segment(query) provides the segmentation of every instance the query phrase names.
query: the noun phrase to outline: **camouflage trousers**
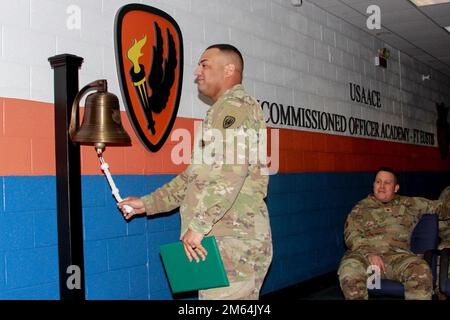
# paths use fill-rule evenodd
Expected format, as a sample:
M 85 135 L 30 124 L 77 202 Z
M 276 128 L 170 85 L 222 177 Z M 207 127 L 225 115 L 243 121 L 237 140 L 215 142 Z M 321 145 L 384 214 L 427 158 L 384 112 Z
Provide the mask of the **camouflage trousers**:
M 404 285 L 405 293 L 405 299 L 410 300 L 430 300 L 432 296 L 432 278 L 431 271 L 427 263 L 420 257 L 416 255 L 407 253 L 396 253 L 392 252 L 381 255 L 387 272 L 381 272 L 381 278 L 399 281 Z M 355 252 L 346 252 L 341 261 L 338 271 L 339 279 L 341 288 L 346 299 L 368 299 L 367 280 L 369 275 L 367 269 L 369 266 L 369 262 L 362 254 Z
M 440 220 L 439 223 L 439 236 L 441 239 L 441 241 L 439 245 L 440 248 L 449 247 L 450 247 L 450 220 Z
M 255 240 L 238 239 L 229 237 L 216 237 L 217 243 L 219 248 L 230 285 L 227 287 L 208 289 L 199 291 L 199 300 L 255 300 L 259 299 L 259 293 L 272 260 L 272 244 L 271 240 L 267 240 L 263 241 Z
M 448 239 L 443 239 L 439 244 L 438 249 L 450 248 L 450 238 Z

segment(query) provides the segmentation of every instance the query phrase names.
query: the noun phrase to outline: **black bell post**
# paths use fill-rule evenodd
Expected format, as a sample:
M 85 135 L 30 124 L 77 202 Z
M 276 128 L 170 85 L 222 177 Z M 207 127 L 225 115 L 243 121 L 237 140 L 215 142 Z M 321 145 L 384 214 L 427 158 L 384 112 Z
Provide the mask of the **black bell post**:
M 84 262 L 83 243 L 82 200 L 81 189 L 80 152 L 80 146 L 71 142 L 69 135 L 69 128 L 73 101 L 78 92 L 78 72 L 84 58 L 69 54 L 61 54 L 49 58 L 50 65 L 54 70 L 54 99 L 55 109 L 54 114 L 55 136 L 57 214 L 59 269 L 60 300 L 85 300 Z M 74 287 L 69 285 L 73 276 L 78 277 L 79 287 Z

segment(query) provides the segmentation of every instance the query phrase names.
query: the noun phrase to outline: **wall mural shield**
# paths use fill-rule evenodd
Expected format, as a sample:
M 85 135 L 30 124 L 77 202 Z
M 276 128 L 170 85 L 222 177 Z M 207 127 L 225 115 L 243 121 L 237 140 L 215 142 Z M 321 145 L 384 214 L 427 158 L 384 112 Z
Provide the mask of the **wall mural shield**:
M 181 96 L 183 64 L 183 44 L 181 31 L 175 20 L 165 12 L 150 6 L 138 4 L 129 4 L 120 8 L 116 15 L 115 22 L 115 50 L 118 75 L 123 98 L 128 116 L 138 137 L 149 151 L 156 152 L 161 148 L 169 135 L 175 121 Z

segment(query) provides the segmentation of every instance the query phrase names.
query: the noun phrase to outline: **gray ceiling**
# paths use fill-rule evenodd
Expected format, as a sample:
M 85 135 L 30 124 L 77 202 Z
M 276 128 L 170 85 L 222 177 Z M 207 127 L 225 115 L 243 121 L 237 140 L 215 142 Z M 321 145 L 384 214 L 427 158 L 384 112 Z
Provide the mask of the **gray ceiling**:
M 444 26 L 450 26 L 450 3 L 439 4 L 421 7 L 417 7 L 408 0 L 307 0 L 317 6 L 365 31 L 374 35 L 385 42 L 416 59 L 445 74 L 450 77 L 450 33 L 443 29 Z M 369 5 L 375 5 L 379 6 L 381 10 L 381 29 L 377 30 L 369 30 L 366 26 L 366 21 L 369 15 L 366 11 Z

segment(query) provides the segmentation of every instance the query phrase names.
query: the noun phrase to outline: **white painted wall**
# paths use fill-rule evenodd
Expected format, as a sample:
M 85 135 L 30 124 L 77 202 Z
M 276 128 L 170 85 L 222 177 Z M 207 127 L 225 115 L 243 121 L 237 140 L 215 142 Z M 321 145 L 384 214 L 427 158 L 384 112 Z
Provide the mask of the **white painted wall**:
M 184 38 L 185 58 L 183 92 L 178 115 L 186 117 L 203 118 L 207 108 L 197 97 L 193 74 L 198 58 L 204 49 L 212 43 L 229 42 L 241 49 L 245 60 L 245 87 L 259 99 L 300 107 L 304 107 L 377 121 L 389 120 L 389 123 L 434 132 L 436 118 L 435 103 L 443 101 L 450 105 L 450 82 L 449 78 L 387 45 L 376 38 L 305 1 L 301 7 L 293 7 L 290 0 L 168 0 L 150 1 L 139 1 L 161 9 L 173 16 L 180 26 Z M 53 102 L 53 73 L 46 58 L 56 54 L 69 53 L 81 56 L 85 59 L 80 72 L 80 87 L 102 77 L 108 79 L 110 91 L 120 96 L 115 63 L 113 32 L 115 14 L 121 6 L 132 1 L 110 0 L 0 0 L 0 97 L 8 97 Z M 354 82 L 382 93 L 383 107 L 380 111 L 350 101 L 348 83 Z M 391 51 L 387 70 L 375 67 L 373 61 L 378 48 L 387 46 Z M 80 29 L 70 30 L 67 26 L 71 5 L 80 9 L 81 17 Z M 433 79 L 423 82 L 421 74 L 431 74 Z

